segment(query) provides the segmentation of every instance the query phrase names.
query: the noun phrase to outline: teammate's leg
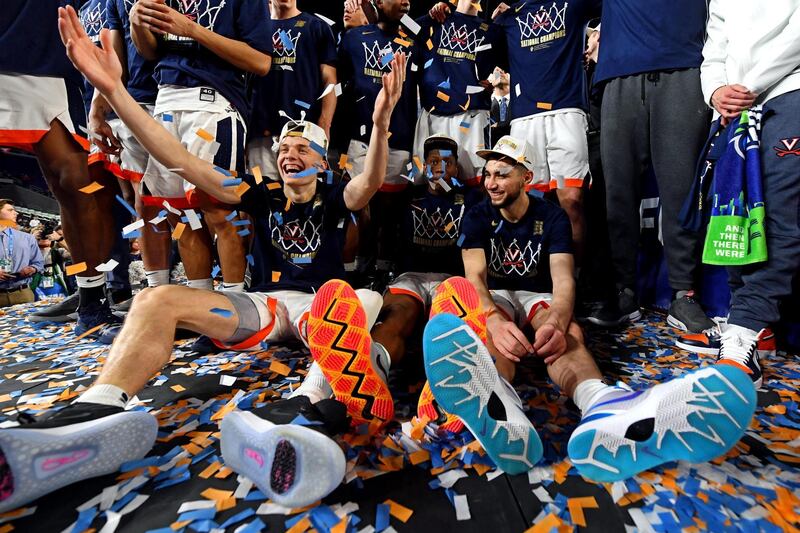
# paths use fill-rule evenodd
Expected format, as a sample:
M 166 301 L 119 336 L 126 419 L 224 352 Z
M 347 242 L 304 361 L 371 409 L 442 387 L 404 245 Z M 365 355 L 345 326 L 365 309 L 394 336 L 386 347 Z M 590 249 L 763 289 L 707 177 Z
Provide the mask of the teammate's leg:
M 247 251 L 244 238 L 237 233 L 245 227 L 235 226 L 228 219 L 233 209 L 227 206 L 206 204 L 202 209 L 205 221 L 211 234 L 215 234 L 217 238 L 216 242 L 224 284 L 222 290 L 244 291 L 244 278 L 247 265 L 246 258 Z
M 406 340 L 412 334 L 417 321 L 423 310 L 422 302 L 416 298 L 405 294 L 396 294 L 387 291 L 383 298 L 383 305 L 377 321 L 371 332 L 373 342 L 378 343 L 384 348 L 389 355 L 392 365 L 399 363 L 405 354 Z

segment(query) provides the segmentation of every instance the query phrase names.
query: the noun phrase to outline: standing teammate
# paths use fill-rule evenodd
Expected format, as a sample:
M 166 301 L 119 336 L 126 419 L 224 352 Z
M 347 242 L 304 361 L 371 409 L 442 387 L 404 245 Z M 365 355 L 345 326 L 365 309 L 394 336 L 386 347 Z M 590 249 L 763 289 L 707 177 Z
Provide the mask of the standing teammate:
M 416 37 L 421 58 L 418 63 L 423 65 L 419 79 L 420 98 L 423 109 L 417 122 L 415 137 L 414 154 L 418 156 L 422 155 L 424 142 L 431 134 L 439 132 L 454 138 L 460 148 L 459 161 L 469 180 L 479 177 L 483 164 L 474 152 L 484 147 L 484 130 L 489 126 L 490 93 L 482 84 L 489 85 L 487 80 L 495 65 L 495 58 L 502 54 L 498 47 L 501 37 L 493 26 L 479 18 L 477 4 L 469 0 L 459 0 L 456 10 L 441 23 L 426 15 L 417 20 L 421 28 Z
M 574 0 L 569 2 L 521 1 L 510 7 L 504 3 L 500 4 L 493 15 L 494 21 L 505 33 L 510 65 L 511 89 L 511 136 L 527 141 L 533 150 L 534 187 L 544 191 L 555 189 L 560 204 L 569 216 L 578 265 L 581 261 L 585 227 L 583 208 L 583 189 L 589 185 L 590 177 L 586 132 L 588 103 L 586 96 L 583 68 L 584 30 L 590 19 L 599 15 L 600 0 Z
M 52 0 L 35 1 L 11 0 L 3 4 L 4 14 L 0 23 L 0 145 L 24 150 L 36 156 L 48 184 L 59 203 L 65 236 L 79 272 L 75 273 L 79 296 L 77 334 L 93 330 L 113 320 L 108 304 L 105 300 L 105 274 L 94 269 L 108 260 L 115 232 L 112 213 L 116 183 L 105 174 L 96 178 L 103 188 L 89 194 L 80 191 L 93 183 L 87 164 L 88 141 L 79 132 L 85 125 L 80 76 L 59 51 L 63 49 L 58 39 L 56 22 L 58 6 L 77 3 Z
M 302 12 L 297 8 L 297 0 L 273 0 L 271 28 L 272 34 L 273 54 L 271 70 L 266 76 L 256 80 L 253 101 L 253 112 L 248 131 L 247 157 L 249 167 L 259 166 L 262 174 L 276 181 L 279 176 L 274 148 L 276 137 L 286 123 L 292 119 L 309 121 L 319 125 L 330 139 L 330 127 L 336 109 L 337 95 L 332 86 L 337 85 L 336 62 L 337 56 L 335 39 L 330 27 L 317 16 Z
M 266 4 L 261 0 L 201 0 L 193 2 L 138 0 L 130 13 L 132 39 L 141 56 L 158 61 L 154 74 L 159 87 L 154 115 L 193 153 L 231 174 L 244 172 L 245 122 L 250 110 L 247 94 L 247 73 L 263 76 L 270 70 L 272 45 Z M 232 209 L 189 185 L 176 172 L 150 158 L 143 180 L 143 203 L 161 207 L 166 199 L 173 208 L 186 211 L 187 224 L 178 241 L 191 288 L 213 288 L 211 276 L 212 253 L 210 232 L 216 236 L 225 289 L 243 291 L 246 265 L 244 239 L 229 219 Z M 202 210 L 204 220 L 198 221 L 195 209 Z M 177 215 L 170 213 L 173 223 L 177 223 Z
M 459 319 L 442 315 L 432 318 L 425 330 L 424 349 L 427 375 L 436 401 L 447 411 L 461 418 L 499 466 L 506 472 L 530 470 L 541 456 L 541 443 L 508 383 L 513 378 L 516 363 L 532 355 L 544 359 L 549 377 L 563 393 L 571 397 L 584 416 L 568 442 L 569 458 L 583 476 L 600 482 L 621 480 L 668 461 L 680 459 L 696 462 L 713 459 L 731 448 L 744 433 L 756 407 L 756 392 L 745 372 L 727 365 L 707 367 L 643 391 L 608 386 L 583 342 L 581 328 L 571 319 L 575 293 L 570 223 L 563 210 L 548 202 L 525 194 L 525 185 L 534 177 L 525 141 L 504 136 L 493 149 L 480 152 L 487 160 L 484 182 L 489 198 L 467 211 L 462 228 L 461 244 L 466 275 L 476 289 L 486 315 L 487 332 L 498 354 L 496 371 L 488 351 L 478 336 Z M 529 326 L 534 329 L 535 340 L 531 343 L 521 329 Z
M 252 214 L 254 238 L 253 292 L 218 292 L 173 285 L 144 290 L 138 295 L 96 383 L 75 402 L 46 420 L 0 432 L 0 449 L 4 462 L 0 511 L 11 509 L 73 482 L 117 470 L 123 462 L 140 458 L 149 451 L 156 437 L 157 422 L 150 413 L 123 410 L 128 398 L 141 389 L 169 360 L 177 326 L 212 337 L 236 350 L 256 346 L 263 340 L 304 339 L 319 331 L 305 324 L 306 311 L 316 302 L 312 290 L 321 289 L 327 277 L 344 274 L 341 252 L 344 239 L 344 221 L 355 210 L 362 208 L 381 185 L 388 151 L 387 143 L 389 119 L 402 89 L 406 58 L 401 54 L 394 59 L 375 104 L 373 132 L 364 172 L 345 183 L 328 181 L 325 158 L 310 145 L 328 146 L 321 128 L 309 122 L 288 123 L 281 134 L 278 161 L 283 185 L 241 175 L 250 188 L 239 193 L 212 164 L 192 155 L 132 99 L 121 82 L 121 66 L 110 44 L 108 33 L 101 33 L 102 51 L 93 46 L 81 28 L 73 9 L 61 10 L 60 29 L 71 58 L 104 96 L 153 157 L 169 168 L 182 168 L 181 174 L 203 190 Z M 221 426 L 221 444 L 226 464 L 251 478 L 272 500 L 290 503 L 289 497 L 317 497 L 315 491 L 327 492 L 328 486 L 312 478 L 306 486 L 294 474 L 332 468 L 323 458 L 337 456 L 329 441 L 310 436 L 307 428 L 281 429 L 254 413 L 228 413 Z M 296 458 L 300 464 L 282 476 L 283 462 L 271 463 L 276 454 Z M 377 313 L 379 295 L 363 290 L 366 307 Z M 59 465 L 42 477 L 42 453 Z M 344 473 L 344 459 L 338 450 L 339 480 L 332 475 L 328 482 L 336 486 Z M 311 451 L 298 455 L 298 448 Z

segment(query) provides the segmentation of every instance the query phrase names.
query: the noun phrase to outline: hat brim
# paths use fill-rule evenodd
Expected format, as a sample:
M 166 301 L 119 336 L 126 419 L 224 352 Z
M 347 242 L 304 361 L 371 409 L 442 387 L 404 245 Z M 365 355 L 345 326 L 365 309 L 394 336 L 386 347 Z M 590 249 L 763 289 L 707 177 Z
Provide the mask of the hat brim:
M 486 149 L 476 151 L 476 155 L 481 158 L 487 161 L 495 159 L 503 159 L 513 163 L 521 165 L 531 172 L 533 170 L 532 165 L 520 161 L 505 153 L 496 150 Z

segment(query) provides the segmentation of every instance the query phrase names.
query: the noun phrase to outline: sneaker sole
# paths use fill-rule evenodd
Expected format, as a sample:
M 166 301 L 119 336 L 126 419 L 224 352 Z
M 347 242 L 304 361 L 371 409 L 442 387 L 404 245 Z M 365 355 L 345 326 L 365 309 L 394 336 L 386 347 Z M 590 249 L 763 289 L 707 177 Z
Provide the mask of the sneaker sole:
M 433 317 L 428 323 L 423 334 L 423 348 L 426 373 L 435 399 L 446 411 L 460 417 L 499 468 L 510 474 L 518 474 L 530 470 L 542 457 L 542 444 L 537 432 L 501 382 L 491 357 L 474 332 L 461 320 L 453 315 L 444 314 Z M 500 400 L 506 409 L 516 409 L 522 422 L 495 419 L 490 413 L 490 402 L 494 398 Z
M 366 314 L 355 292 L 345 281 L 332 280 L 325 283 L 317 293 L 310 310 L 307 327 L 310 351 L 330 384 L 336 399 L 345 404 L 353 425 L 357 426 L 378 419 L 384 423 L 394 419 L 393 399 L 386 383 L 372 366 L 371 355 L 371 339 L 367 326 Z
M 627 315 L 626 315 L 615 321 L 605 321 L 591 316 L 586 318 L 585 321 L 589 322 L 595 325 L 608 328 L 621 326 L 627 323 L 635 322 L 640 320 L 642 316 L 641 310 L 637 310 Z
M 150 451 L 156 439 L 158 426 L 156 419 L 146 412 L 127 411 L 94 420 L 57 428 L 41 429 L 12 428 L 0 430 L 0 509 L 1 513 L 17 508 L 53 491 L 81 480 L 116 472 L 124 462 L 141 459 Z
M 670 314 L 667 317 L 666 321 L 668 325 L 674 328 L 685 332 L 689 332 L 688 327 L 681 321 Z
M 325 497 L 340 484 L 345 475 L 346 465 L 344 454 L 335 441 L 312 429 L 296 425 L 274 425 L 249 412 L 234 411 L 223 418 L 221 425 L 221 452 L 226 465 L 238 473 L 250 479 L 269 499 L 283 506 L 295 508 L 311 504 Z
M 719 352 L 719 348 L 716 348 L 708 346 L 698 346 L 690 344 L 683 342 L 680 338 L 675 341 L 675 346 L 688 352 L 706 355 L 717 356 Z
M 670 461 L 683 460 L 694 463 L 708 461 L 722 455 L 737 443 L 745 432 L 756 408 L 756 390 L 748 375 L 736 368 L 724 365 L 703 367 L 683 377 L 655 387 L 644 393 L 649 396 L 638 404 L 627 407 L 620 405 L 620 413 L 598 418 L 581 424 L 569 440 L 568 449 L 570 459 L 584 477 L 599 482 L 611 482 L 627 479 L 641 472 Z M 653 426 L 653 434 L 643 442 L 624 437 L 636 423 L 640 428 L 651 422 Z M 624 430 L 612 431 L 614 427 Z
M 56 323 L 63 323 L 77 321 L 78 315 L 76 311 L 67 315 L 63 315 L 50 317 L 40 317 L 32 314 L 27 317 L 30 322 L 43 323 L 47 322 Z

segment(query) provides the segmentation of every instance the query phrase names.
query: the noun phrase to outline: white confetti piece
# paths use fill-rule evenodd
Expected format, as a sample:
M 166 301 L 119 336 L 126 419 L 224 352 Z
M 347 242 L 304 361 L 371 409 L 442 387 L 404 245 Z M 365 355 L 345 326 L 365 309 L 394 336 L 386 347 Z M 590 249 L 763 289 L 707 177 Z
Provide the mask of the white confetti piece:
M 289 515 L 292 511 L 292 509 L 271 502 L 267 502 L 260 505 L 256 511 L 256 515 Z
M 360 136 L 364 136 L 366 133 L 366 127 L 365 125 L 361 125 L 360 130 Z
M 119 487 L 118 485 L 114 485 L 104 488 L 102 492 L 101 491 L 100 505 L 99 507 L 100 511 L 105 511 L 109 509 L 112 505 L 116 499 Z
M 484 51 L 490 50 L 492 47 L 493 46 L 489 43 L 487 43 L 476 48 L 475 51 L 477 53 Z
M 119 262 L 113 259 L 110 259 L 106 262 L 96 266 L 96 270 L 99 272 L 109 272 L 113 271 L 116 266 L 118 266 Z
M 438 475 L 438 478 L 442 487 L 446 488 L 450 488 L 460 479 L 467 477 L 467 473 L 461 469 L 453 469 Z
M 187 218 L 189 225 L 192 230 L 197 230 L 203 227 L 199 217 L 196 212 L 192 209 L 187 209 L 183 212 Z
M 480 86 L 468 85 L 466 88 L 466 94 L 468 95 L 480 93 L 484 91 L 484 87 Z
M 443 188 L 445 192 L 450 192 L 451 188 L 443 178 L 438 178 L 437 183 Z
M 150 496 L 146 494 L 137 494 L 132 500 L 119 511 L 120 515 L 125 515 L 130 513 L 136 510 L 148 500 Z
M 515 93 L 518 98 L 521 94 L 521 87 L 519 83 L 518 82 L 515 86 Z
M 233 495 L 236 499 L 242 499 L 246 497 L 249 493 L 253 486 L 253 482 L 247 478 L 243 478 L 240 482 L 238 486 Z
M 167 200 L 162 201 L 162 206 L 168 211 L 173 214 L 177 215 L 181 215 L 181 211 L 171 206 Z
M 231 386 L 235 383 L 237 378 L 234 376 L 224 375 L 220 375 L 220 385 L 225 386 Z
M 336 85 L 332 84 L 328 84 L 321 94 L 318 98 L 317 100 L 321 100 L 322 99 L 329 94 L 334 91 Z
M 332 26 L 336 23 L 334 21 L 318 13 L 314 13 L 314 15 L 315 15 L 325 22 L 330 26 Z
M 196 501 L 183 502 L 178 511 L 178 514 L 180 514 L 191 511 L 214 508 L 216 506 L 216 502 L 213 500 L 196 500 Z
M 644 533 L 655 533 L 655 531 L 650 524 L 647 519 L 644 513 L 641 509 L 633 508 L 628 510 L 631 518 L 634 522 L 639 532 Z
M 486 475 L 487 481 L 491 481 L 501 476 L 505 473 L 502 469 L 498 468 L 493 469 L 495 470 L 489 471 Z
M 134 222 L 124 227 L 121 234 L 125 235 L 129 234 L 135 231 L 144 227 L 145 222 L 143 219 L 139 219 Z
M 400 23 L 411 31 L 415 35 L 417 35 L 421 29 L 421 26 L 411 17 L 407 13 L 402 16 Z
M 457 521 L 471 520 L 471 517 L 468 500 L 466 495 L 455 495 L 454 498 L 454 503 L 456 511 L 456 517 Z
M 114 533 L 118 526 L 122 516 L 121 514 L 113 511 L 107 511 L 106 514 L 107 519 L 105 524 L 99 533 Z
M 545 488 L 540 486 L 532 491 L 541 503 L 552 503 L 553 499 L 552 498 Z

